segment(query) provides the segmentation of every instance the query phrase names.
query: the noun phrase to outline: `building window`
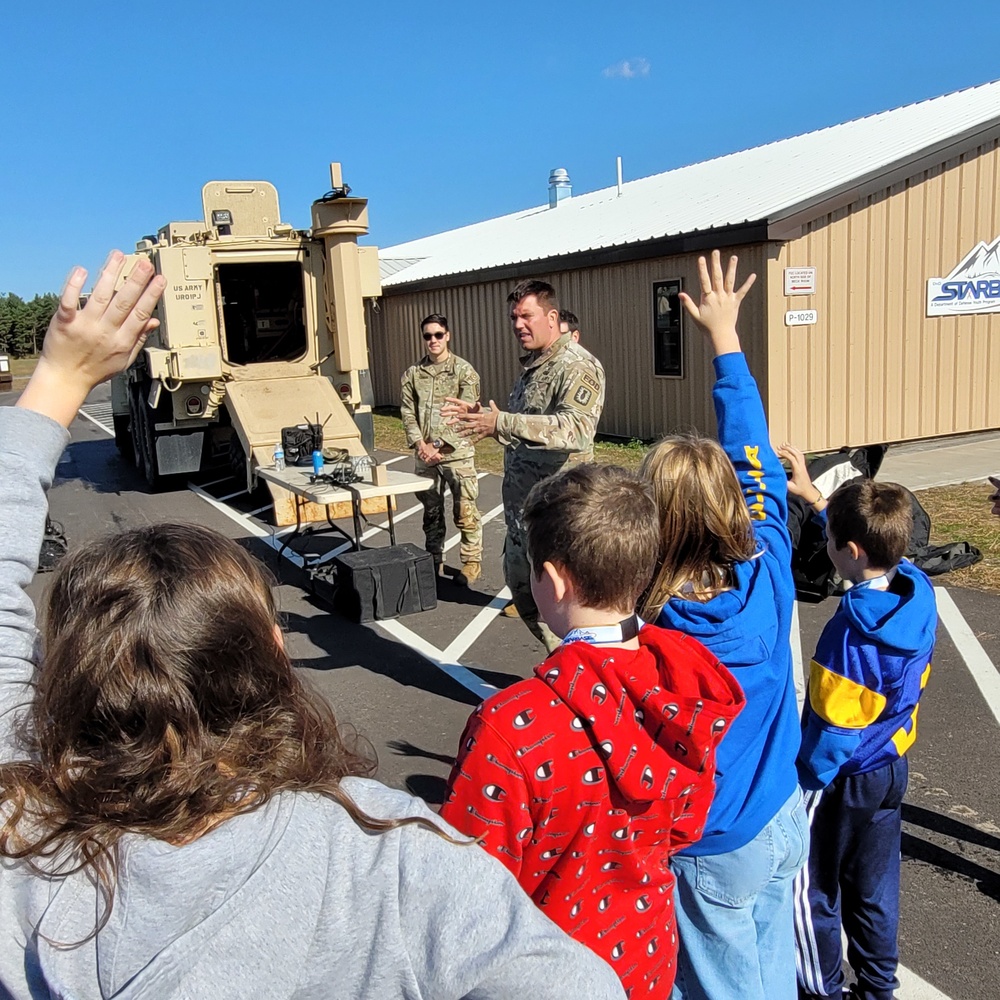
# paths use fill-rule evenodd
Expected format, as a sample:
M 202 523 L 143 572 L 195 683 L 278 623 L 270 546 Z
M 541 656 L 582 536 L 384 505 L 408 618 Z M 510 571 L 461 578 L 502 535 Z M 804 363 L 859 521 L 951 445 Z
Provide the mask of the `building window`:
M 684 378 L 683 361 L 683 337 L 682 314 L 683 310 L 678 296 L 682 288 L 681 279 L 654 282 L 653 290 L 654 375 Z

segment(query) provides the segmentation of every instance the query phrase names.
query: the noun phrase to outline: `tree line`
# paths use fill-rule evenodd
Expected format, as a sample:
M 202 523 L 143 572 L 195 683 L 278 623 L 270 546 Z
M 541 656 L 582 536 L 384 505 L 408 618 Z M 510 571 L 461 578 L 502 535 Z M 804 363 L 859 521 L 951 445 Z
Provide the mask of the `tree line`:
M 58 296 L 53 293 L 37 295 L 28 302 L 13 293 L 0 294 L 0 353 L 20 357 L 37 354 L 41 347 L 42 341 L 49 322 L 58 305 Z

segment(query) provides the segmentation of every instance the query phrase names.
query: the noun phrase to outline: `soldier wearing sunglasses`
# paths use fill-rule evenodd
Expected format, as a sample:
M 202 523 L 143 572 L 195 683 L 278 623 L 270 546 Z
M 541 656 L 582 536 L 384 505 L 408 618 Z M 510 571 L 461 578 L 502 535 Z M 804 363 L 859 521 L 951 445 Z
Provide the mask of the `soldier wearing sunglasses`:
M 419 363 L 410 367 L 403 376 L 401 414 L 408 445 L 415 450 L 415 473 L 433 479 L 434 487 L 418 494 L 424 506 L 423 528 L 426 548 L 432 555 L 439 574 L 443 568 L 443 547 L 446 531 L 444 496 L 446 486 L 451 492 L 454 523 L 461 533 L 460 556 L 465 583 L 472 583 L 481 576 L 482 544 L 481 519 L 477 504 L 479 485 L 474 462 L 475 452 L 474 444 L 445 422 L 441 415 L 441 405 L 447 397 L 459 398 L 471 404 L 479 402 L 480 378 L 472 365 L 451 352 L 447 317 L 431 313 L 420 325 L 426 353 Z

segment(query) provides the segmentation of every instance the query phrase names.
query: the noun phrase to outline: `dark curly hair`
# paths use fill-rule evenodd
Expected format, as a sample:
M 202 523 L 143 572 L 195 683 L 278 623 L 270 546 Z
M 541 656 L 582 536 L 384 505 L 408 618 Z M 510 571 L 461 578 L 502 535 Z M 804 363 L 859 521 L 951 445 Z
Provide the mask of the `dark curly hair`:
M 373 774 L 377 765 L 369 744 L 341 732 L 326 701 L 304 689 L 285 650 L 270 582 L 261 564 L 237 543 L 207 528 L 168 523 L 134 530 L 88 545 L 66 558 L 51 586 L 44 618 L 45 661 L 38 672 L 33 701 L 20 724 L 17 738 L 27 758 L 0 766 L 0 855 L 25 861 L 40 874 L 65 876 L 88 867 L 94 872 L 106 903 L 95 933 L 111 914 L 117 875 L 117 844 L 129 832 L 177 844 L 188 843 L 234 815 L 258 808 L 282 791 L 316 792 L 337 801 L 361 826 L 380 832 L 411 821 L 442 833 L 426 819 L 382 820 L 366 815 L 340 786 L 344 776 Z

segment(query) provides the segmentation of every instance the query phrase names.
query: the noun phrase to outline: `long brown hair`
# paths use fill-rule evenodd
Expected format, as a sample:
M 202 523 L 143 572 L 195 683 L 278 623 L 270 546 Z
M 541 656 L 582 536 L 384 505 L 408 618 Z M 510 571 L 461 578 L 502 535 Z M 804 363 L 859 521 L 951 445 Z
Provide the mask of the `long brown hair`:
M 36 871 L 63 876 L 90 867 L 107 901 L 98 929 L 110 914 L 116 879 L 116 846 L 125 833 L 136 833 L 182 845 L 231 816 L 258 808 L 276 793 L 289 790 L 317 792 L 335 800 L 362 826 L 380 832 L 412 821 L 439 832 L 427 819 L 382 820 L 366 815 L 340 786 L 342 777 L 375 773 L 374 753 L 358 738 L 342 734 L 327 703 L 304 689 L 284 648 L 270 583 L 260 563 L 239 545 L 212 530 L 190 525 L 164 524 L 131 531 L 83 547 L 65 560 L 49 592 L 43 626 L 45 658 L 37 677 L 34 699 L 17 733 L 27 759 L 0 766 L 0 855 L 26 860 Z
M 652 483 L 657 503 L 660 527 L 660 548 L 658 565 L 643 608 L 643 616 L 653 621 L 667 600 L 681 595 L 698 600 L 706 600 L 732 585 L 732 571 L 735 564 L 755 557 L 756 543 L 748 510 L 733 465 L 717 441 L 693 435 L 678 435 L 663 439 L 646 454 L 639 471 Z

